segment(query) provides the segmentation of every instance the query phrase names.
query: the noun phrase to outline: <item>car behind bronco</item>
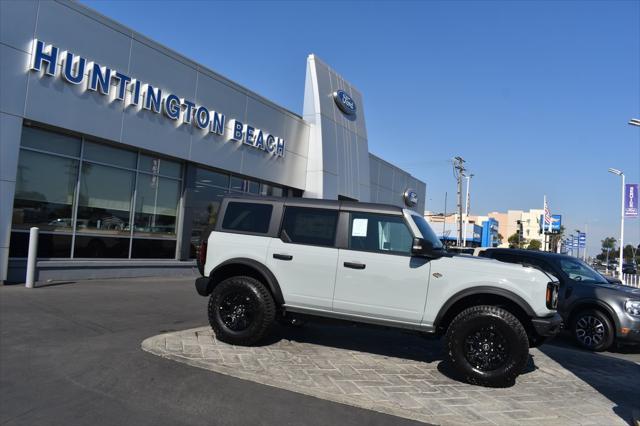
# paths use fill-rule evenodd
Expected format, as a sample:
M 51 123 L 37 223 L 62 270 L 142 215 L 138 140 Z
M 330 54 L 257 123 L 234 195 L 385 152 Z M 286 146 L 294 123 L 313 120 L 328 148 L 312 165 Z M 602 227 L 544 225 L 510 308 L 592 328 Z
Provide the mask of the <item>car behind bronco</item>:
M 529 347 L 539 345 L 545 338 L 558 332 L 562 321 L 556 311 L 558 284 L 538 269 L 467 256 L 454 256 L 446 252 L 424 218 L 415 212 L 395 206 L 354 202 L 287 198 L 239 197 L 222 199 L 217 223 L 205 233 L 198 255 L 198 265 L 203 276 L 195 281 L 197 290 L 201 296 L 209 296 L 208 313 L 210 324 L 218 340 L 238 345 L 255 345 L 266 335 L 274 321 L 290 321 L 300 315 L 327 317 L 365 323 L 371 323 L 445 336 L 447 359 L 465 381 L 490 386 L 503 386 L 512 383 L 527 364 Z

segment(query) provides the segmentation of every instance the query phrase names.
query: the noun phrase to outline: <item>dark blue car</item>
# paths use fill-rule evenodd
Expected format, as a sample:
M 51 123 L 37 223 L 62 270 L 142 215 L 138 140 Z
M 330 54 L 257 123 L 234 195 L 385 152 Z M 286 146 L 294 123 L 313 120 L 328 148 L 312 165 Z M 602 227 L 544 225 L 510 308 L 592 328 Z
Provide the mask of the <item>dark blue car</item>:
M 565 255 L 538 251 L 492 248 L 480 252 L 479 256 L 511 263 L 518 263 L 538 268 L 558 278 L 560 285 L 560 298 L 557 310 L 563 318 L 565 324 L 580 346 L 593 351 L 605 351 L 615 342 L 626 343 L 640 343 L 640 289 L 611 282 L 580 259 Z

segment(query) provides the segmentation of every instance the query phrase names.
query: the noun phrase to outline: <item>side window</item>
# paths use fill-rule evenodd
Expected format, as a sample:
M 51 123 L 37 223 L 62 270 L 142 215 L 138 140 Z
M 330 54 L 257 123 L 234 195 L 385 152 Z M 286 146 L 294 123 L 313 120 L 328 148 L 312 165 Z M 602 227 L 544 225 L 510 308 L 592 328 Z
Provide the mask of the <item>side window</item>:
M 350 217 L 349 240 L 349 249 L 355 250 L 372 251 L 385 253 L 406 254 L 410 254 L 413 237 L 401 216 L 392 216 L 364 213 L 351 213 Z
M 236 202 L 230 202 L 227 206 L 222 225 L 223 229 L 243 232 L 260 233 L 267 233 L 269 228 L 273 206 L 269 204 Z
M 281 233 L 281 239 L 286 242 L 293 243 L 333 247 L 335 243 L 336 228 L 338 219 L 338 211 L 326 209 L 295 207 L 286 207 L 284 215 Z

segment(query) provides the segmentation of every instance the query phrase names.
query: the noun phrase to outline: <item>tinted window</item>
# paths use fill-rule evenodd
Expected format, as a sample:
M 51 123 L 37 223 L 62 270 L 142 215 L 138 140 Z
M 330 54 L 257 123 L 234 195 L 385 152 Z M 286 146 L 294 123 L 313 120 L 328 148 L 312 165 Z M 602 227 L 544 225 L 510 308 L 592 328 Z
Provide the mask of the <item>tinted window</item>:
M 230 202 L 227 207 L 221 228 L 228 230 L 257 233 L 268 233 L 272 210 L 272 205 L 268 204 L 248 203 Z
M 314 245 L 327 246 L 333 246 L 335 241 L 336 228 L 338 216 L 338 211 L 332 210 L 295 207 L 286 207 L 282 227 L 281 238 L 286 242 Z
M 412 236 L 402 217 L 362 213 L 352 213 L 350 219 L 349 244 L 349 248 L 354 250 L 375 251 L 391 253 L 399 253 L 408 254 L 411 252 Z
M 434 249 L 440 249 L 443 247 L 441 242 L 425 219 L 421 216 L 415 215 L 411 215 L 414 222 L 420 231 L 424 239 L 432 243 Z
M 583 282 L 598 283 L 606 283 L 607 281 L 598 273 L 583 262 L 576 259 L 561 259 L 559 263 L 562 270 L 571 280 Z

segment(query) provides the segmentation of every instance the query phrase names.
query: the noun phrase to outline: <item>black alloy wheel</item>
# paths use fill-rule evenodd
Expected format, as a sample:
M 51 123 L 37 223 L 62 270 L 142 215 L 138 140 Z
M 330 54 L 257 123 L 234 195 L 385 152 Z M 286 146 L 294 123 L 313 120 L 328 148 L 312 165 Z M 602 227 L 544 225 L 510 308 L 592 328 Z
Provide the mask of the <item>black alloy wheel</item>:
M 508 361 L 509 355 L 509 345 L 504 335 L 493 325 L 489 325 L 480 328 L 468 335 L 465 340 L 465 348 L 464 355 L 471 365 L 482 371 L 492 371 L 502 366 Z
M 469 383 L 485 386 L 500 387 L 513 385 L 517 376 L 525 369 L 529 356 L 529 338 L 520 320 L 505 308 L 488 305 L 479 305 L 467 308 L 458 314 L 448 326 L 445 338 L 446 344 L 446 359 L 460 378 Z
M 237 331 L 242 331 L 247 329 L 255 317 L 257 301 L 252 293 L 245 291 L 238 291 L 226 295 L 221 301 L 219 306 L 220 316 L 223 322 L 230 330 Z
M 249 346 L 257 344 L 267 335 L 275 319 L 276 305 L 270 292 L 264 283 L 252 277 L 244 276 L 235 276 L 218 283 L 215 287 L 209 299 L 208 310 L 209 322 L 218 340 L 229 344 Z
M 572 331 L 577 343 L 584 348 L 593 351 L 603 351 L 607 349 L 612 345 L 614 338 L 614 331 L 610 320 L 604 313 L 598 310 L 586 310 L 575 315 L 572 322 Z

